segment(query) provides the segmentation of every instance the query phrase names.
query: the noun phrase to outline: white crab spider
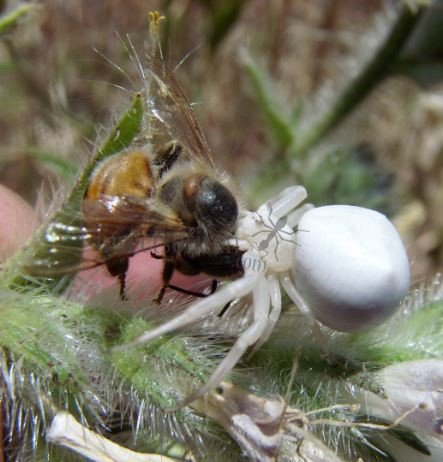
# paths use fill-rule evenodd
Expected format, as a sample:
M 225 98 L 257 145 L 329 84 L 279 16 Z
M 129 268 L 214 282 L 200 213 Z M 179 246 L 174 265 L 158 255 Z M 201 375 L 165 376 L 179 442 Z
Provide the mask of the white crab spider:
M 268 339 L 280 315 L 281 309 L 281 286 L 296 305 L 308 318 L 315 334 L 319 334 L 316 317 L 328 326 L 338 330 L 351 331 L 369 327 L 375 323 L 380 322 L 393 312 L 409 287 L 409 265 L 402 243 L 392 224 L 382 215 L 371 210 L 347 206 L 314 207 L 308 204 L 300 206 L 308 194 L 302 186 L 294 186 L 286 189 L 278 196 L 259 207 L 256 212 L 244 212 L 239 221 L 237 232 L 238 244 L 241 250 L 245 250 L 242 260 L 244 271 L 243 277 L 226 285 L 219 291 L 194 303 L 182 313 L 169 321 L 144 334 L 132 342 L 115 348 L 119 350 L 146 343 L 160 336 L 188 325 L 218 311 L 221 306 L 252 293 L 252 323 L 240 335 L 232 348 L 212 374 L 205 385 L 186 399 L 184 404 L 189 403 L 213 389 L 233 368 L 250 346 L 255 351 Z

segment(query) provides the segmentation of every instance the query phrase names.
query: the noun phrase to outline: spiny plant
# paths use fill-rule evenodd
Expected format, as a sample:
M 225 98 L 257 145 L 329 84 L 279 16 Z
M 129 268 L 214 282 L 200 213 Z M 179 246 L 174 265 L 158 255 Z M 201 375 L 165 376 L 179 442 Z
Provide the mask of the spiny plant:
M 248 362 L 244 362 L 221 386 L 188 407 L 171 410 L 193 390 L 201 386 L 228 349 L 229 337 L 241 330 L 244 317 L 241 302 L 224 316 L 188 330 L 121 353 L 110 353 L 110 347 L 128 342 L 189 303 L 188 297 L 175 294 L 166 310 L 136 297 L 128 303 L 106 289 L 95 299 L 68 289 L 75 272 L 44 277 L 31 271 L 32 267 L 77 266 L 81 263 L 82 239 L 63 240 L 67 229 L 78 230 L 82 228 L 81 202 L 94 166 L 104 158 L 130 148 L 135 140 L 143 139 L 150 115 L 145 102 L 150 90 L 142 87 L 130 97 L 126 111 L 116 120 L 81 173 L 74 187 L 53 211 L 25 248 L 3 266 L 0 283 L 2 322 L 0 328 L 0 389 L 6 432 L 4 450 L 11 460 L 108 460 L 93 443 L 87 443 L 83 434 L 92 429 L 103 449 L 109 440 L 119 445 L 119 460 L 155 460 L 157 454 L 176 460 L 219 460 L 302 461 L 325 460 L 427 460 L 430 454 L 437 459 L 443 452 L 441 441 L 441 402 L 434 396 L 441 388 L 443 373 L 441 332 L 442 290 L 439 279 L 410 293 L 395 317 L 382 326 L 362 334 L 344 334 L 322 328 L 329 356 L 311 335 L 308 323 L 288 302 L 271 338 Z M 405 7 L 398 16 L 377 53 L 344 88 L 340 98 L 313 124 L 295 137 L 298 115 L 285 119 L 274 109 L 255 65 L 247 59 L 245 64 L 273 134 L 287 151 L 286 166 L 293 157 L 308 158 L 313 149 L 385 76 L 384 62 L 389 61 L 412 30 L 419 17 Z M 69 430 L 51 427 L 52 419 L 67 416 L 73 436 L 78 430 L 71 418 L 81 425 L 79 434 L 84 446 L 78 455 L 58 445 L 69 446 Z M 266 187 L 266 177 L 253 193 Z M 279 172 L 272 171 L 272 184 Z M 108 455 L 118 449 L 110 445 Z

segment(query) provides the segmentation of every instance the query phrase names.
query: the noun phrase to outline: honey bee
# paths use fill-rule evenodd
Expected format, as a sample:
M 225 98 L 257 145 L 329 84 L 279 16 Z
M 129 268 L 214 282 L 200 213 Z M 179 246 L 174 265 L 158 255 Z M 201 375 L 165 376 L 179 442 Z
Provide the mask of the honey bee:
M 153 156 L 147 148 L 133 149 L 111 156 L 99 164 L 92 174 L 83 203 L 84 225 L 94 238 L 92 242 L 111 275 L 120 278 L 120 297 L 125 298 L 125 279 L 130 257 L 139 243 L 140 237 L 152 237 L 155 248 L 160 241 L 164 248 L 163 260 L 162 287 L 155 300 L 160 303 L 168 286 L 194 295 L 201 295 L 170 285 L 175 270 L 187 275 L 203 273 L 217 277 L 241 275 L 241 267 L 238 263 L 243 252 L 235 248 L 231 241 L 236 229 L 239 212 L 239 205 L 226 175 L 218 175 L 211 164 L 198 159 L 178 141 L 171 141 L 160 148 Z M 189 105 L 184 110 L 191 110 Z
M 216 169 L 208 145 L 192 108 L 180 85 L 165 63 L 161 54 L 151 53 L 146 58 L 147 65 L 143 66 L 135 54 L 133 61 L 137 63 L 144 87 L 140 93 L 144 110 L 144 127 L 131 146 L 104 159 L 96 165 L 89 179 L 82 203 L 80 218 L 72 221 L 80 226 L 70 226 L 65 223 L 51 223 L 43 240 L 51 246 L 48 252 L 52 258 L 34 258 L 34 267 L 28 270 L 29 274 L 43 276 L 79 271 L 104 264 L 110 274 L 120 280 L 120 298 L 126 299 L 126 278 L 130 257 L 141 250 L 151 250 L 152 256 L 163 259 L 162 286 L 154 301 L 161 302 L 167 287 L 200 297 L 204 295 L 171 285 L 170 281 L 175 271 L 188 275 L 204 273 L 215 278 L 229 276 L 234 278 L 244 273 L 240 260 L 243 253 L 233 240 L 242 206 L 235 188 L 227 174 Z M 82 241 L 83 252 L 88 246 L 94 249 L 96 257 L 85 259 L 85 251 L 81 257 L 72 250 L 73 259 L 57 259 L 57 245 L 65 243 L 64 254 L 71 252 L 70 244 L 74 241 Z M 160 16 L 150 18 L 156 34 Z M 152 48 L 158 47 L 158 35 L 154 34 Z M 163 246 L 163 254 L 159 256 L 152 250 Z M 212 292 L 217 288 L 213 281 Z

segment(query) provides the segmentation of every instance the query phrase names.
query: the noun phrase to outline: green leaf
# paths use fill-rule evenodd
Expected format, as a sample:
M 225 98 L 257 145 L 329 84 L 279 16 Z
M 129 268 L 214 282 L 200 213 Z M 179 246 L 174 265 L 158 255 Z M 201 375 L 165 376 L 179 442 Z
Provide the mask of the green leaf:
M 74 188 L 67 202 L 68 205 L 79 204 L 83 197 L 88 185 L 90 176 L 97 164 L 107 157 L 129 147 L 134 139 L 140 133 L 143 115 L 143 105 L 141 93 L 136 93 L 129 108 L 113 128 L 101 146 L 97 150 L 94 156 L 83 171 L 77 184 Z
M 283 115 L 284 111 L 273 96 L 268 80 L 263 71 L 256 64 L 249 55 L 244 54 L 243 59 L 244 65 L 252 85 L 259 106 L 266 119 L 270 131 L 276 141 L 281 149 L 285 149 L 294 143 L 294 135 L 290 121 Z
M 57 267 L 64 268 L 68 266 L 74 268 L 80 259 L 83 243 L 82 239 L 76 239 L 76 233 L 70 231 L 82 226 L 82 219 L 80 211 L 83 198 L 88 185 L 90 176 L 97 164 L 107 157 L 129 147 L 134 139 L 140 133 L 143 115 L 143 106 L 141 94 L 136 93 L 129 108 L 118 121 L 81 174 L 72 191 L 62 206 L 55 214 L 47 226 L 36 235 L 24 254 L 18 255 L 20 271 L 21 275 L 13 277 L 12 285 L 24 286 L 28 285 L 35 286 L 36 278 L 44 278 L 37 281 L 54 291 L 62 291 L 72 278 L 72 274 L 57 274 Z M 13 268 L 17 263 L 15 259 L 9 265 L 14 274 Z
M 392 69 L 392 65 L 401 52 L 406 42 L 410 37 L 421 16 L 422 8 L 413 13 L 406 5 L 400 12 L 393 24 L 385 40 L 367 63 L 345 88 L 328 110 L 321 114 L 318 120 L 308 129 L 301 136 L 294 154 L 298 156 L 306 154 L 313 146 L 317 144 L 346 118 L 366 97 L 369 93 L 387 77 Z
M 37 8 L 37 4 L 28 3 L 20 5 L 13 10 L 5 14 L 0 17 L 0 36 L 1 36 L 9 32 L 12 28 L 16 26 L 19 20 L 24 16 Z

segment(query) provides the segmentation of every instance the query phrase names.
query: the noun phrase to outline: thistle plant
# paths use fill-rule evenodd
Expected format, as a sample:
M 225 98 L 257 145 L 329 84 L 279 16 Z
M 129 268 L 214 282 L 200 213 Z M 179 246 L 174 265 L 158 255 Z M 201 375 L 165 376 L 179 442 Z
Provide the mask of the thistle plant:
M 442 429 L 443 408 L 439 394 L 443 385 L 442 330 L 443 289 L 440 277 L 411 290 L 391 320 L 364 332 L 346 334 L 321 326 L 322 343 L 312 333 L 310 321 L 285 299 L 281 316 L 268 341 L 251 358 L 244 358 L 219 386 L 184 408 L 179 403 L 206 383 L 215 367 L 226 355 L 233 340 L 249 320 L 240 299 L 224 313 L 140 346 L 116 353 L 111 348 L 126 344 L 189 306 L 193 296 L 175 293 L 169 296 L 167 306 L 158 306 L 144 292 L 145 287 L 130 287 L 127 301 L 118 297 L 117 288 L 95 287 L 92 296 L 87 284 L 82 285 L 76 270 L 84 268 L 83 241 L 74 236 L 83 227 L 81 205 L 93 169 L 101 160 L 124 151 L 145 138 L 151 115 L 148 104 L 149 88 L 141 87 L 127 91 L 126 107 L 106 130 L 70 190 L 62 193 L 30 241 L 3 265 L 0 282 L 1 325 L 0 330 L 0 399 L 5 430 L 3 451 L 10 460 L 138 460 L 143 461 L 166 460 L 346 461 L 363 460 L 379 461 L 438 460 L 443 456 Z M 380 34 L 378 46 L 343 80 L 341 91 L 306 113 L 300 103 L 286 117 L 274 97 L 271 80 L 244 49 L 240 57 L 281 158 L 262 168 L 267 172 L 251 183 L 249 193 L 256 202 L 269 197 L 288 177 L 307 186 L 311 201 L 317 204 L 339 201 L 377 207 L 388 213 L 395 204 L 368 177 L 378 175 L 379 167 L 354 154 L 340 136 L 340 129 L 359 104 L 384 81 L 426 8 L 417 4 L 401 6 L 385 20 L 385 34 Z M 210 46 L 215 49 L 240 10 L 231 6 L 231 14 L 213 13 L 214 27 Z M 28 13 L 28 8 L 21 6 L 0 20 L 0 32 L 16 25 L 17 18 Z M 199 280 L 192 288 L 199 292 L 207 281 Z M 159 16 L 153 15 L 154 42 Z M 327 167 L 335 155 L 335 168 Z

